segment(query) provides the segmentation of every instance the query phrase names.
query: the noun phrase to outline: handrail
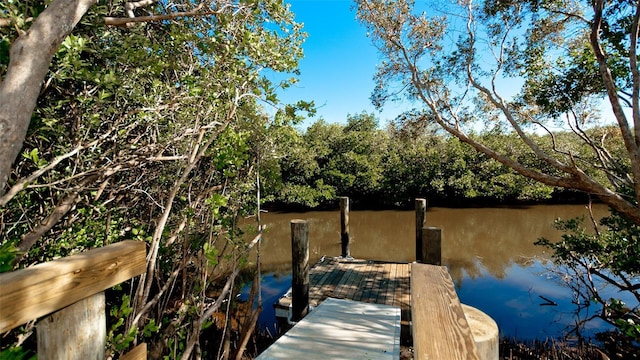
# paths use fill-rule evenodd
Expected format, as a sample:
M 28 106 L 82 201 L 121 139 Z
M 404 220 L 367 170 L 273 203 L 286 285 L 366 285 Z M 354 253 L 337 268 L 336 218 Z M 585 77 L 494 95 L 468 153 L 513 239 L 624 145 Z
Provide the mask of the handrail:
M 411 263 L 411 302 L 414 354 L 415 359 L 481 360 L 471 331 L 451 278 L 446 267 L 416 263 Z
M 0 332 L 5 332 L 32 320 L 54 312 L 130 279 L 146 271 L 146 246 L 144 242 L 128 240 L 107 246 L 64 258 L 55 260 L 17 271 L 0 274 Z

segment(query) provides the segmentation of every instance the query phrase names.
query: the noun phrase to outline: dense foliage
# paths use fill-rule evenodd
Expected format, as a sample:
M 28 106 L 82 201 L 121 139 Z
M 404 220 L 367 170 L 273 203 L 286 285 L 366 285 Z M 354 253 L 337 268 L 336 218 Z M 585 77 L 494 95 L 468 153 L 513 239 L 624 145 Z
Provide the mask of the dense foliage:
M 226 329 L 226 315 L 218 325 L 212 326 L 213 313 L 233 310 L 239 272 L 250 263 L 246 253 L 250 245 L 238 240 L 237 217 L 256 213 L 256 180 L 261 156 L 269 150 L 269 143 L 295 119 L 295 106 L 279 105 L 274 89 L 289 86 L 296 78 L 274 84 L 261 74 L 267 70 L 295 75 L 304 35 L 288 9 L 281 1 L 220 1 L 213 4 L 206 15 L 187 16 L 180 19 L 137 23 L 127 27 L 105 27 L 104 17 L 122 15 L 124 3 L 101 2 L 90 9 L 72 35 L 68 36 L 55 54 L 39 96 L 24 145 L 0 201 L 1 264 L 3 272 L 127 239 L 147 242 L 147 274 L 110 292 L 107 300 L 110 307 L 108 357 L 126 352 L 134 342 L 147 341 L 150 347 L 149 357 L 182 356 L 229 357 L 244 350 L 229 332 L 212 340 L 200 335 L 215 328 Z M 0 3 L 0 13 L 10 17 L 12 26 L 0 27 L 0 76 L 5 76 L 9 59 L 8 44 L 29 27 L 48 2 L 9 1 Z M 191 3 L 158 3 L 135 12 L 169 13 L 191 7 Z M 21 344 L 34 329 L 32 322 L 20 330 L 28 335 L 16 337 L 17 343 L 2 339 L 2 348 Z M 249 333 L 250 324 L 234 328 L 233 334 Z M 268 115 L 261 105 L 267 103 L 274 110 Z
M 293 134 L 289 139 L 287 153 L 277 161 L 278 178 L 271 187 L 265 189 L 265 200 L 280 207 L 313 207 L 334 205 L 338 196 L 349 196 L 357 206 L 382 207 L 412 205 L 414 197 L 428 197 L 431 203 L 452 206 L 486 205 L 540 201 L 563 201 L 586 200 L 584 194 L 551 187 L 521 176 L 508 167 L 481 153 L 454 137 L 426 128 L 408 127 L 400 120 L 380 130 L 374 115 L 366 113 L 349 116 L 344 125 L 319 120 L 300 133 Z M 495 130 L 471 136 L 502 149 L 520 162 L 543 168 L 547 165 L 515 140 L 516 135 Z M 578 154 L 588 155 L 588 149 L 583 148 L 579 139 L 570 133 L 560 135 L 567 146 L 573 147 Z M 606 133 L 609 128 L 595 128 L 588 131 L 593 134 Z M 552 142 L 549 136 L 533 135 L 542 142 Z M 612 137 L 612 143 L 620 140 Z

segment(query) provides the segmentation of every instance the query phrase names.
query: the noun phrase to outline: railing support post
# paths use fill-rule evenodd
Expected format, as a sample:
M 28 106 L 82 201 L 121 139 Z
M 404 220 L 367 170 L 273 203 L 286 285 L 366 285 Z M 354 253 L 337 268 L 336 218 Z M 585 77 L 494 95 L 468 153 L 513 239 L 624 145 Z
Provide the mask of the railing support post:
M 309 255 L 308 232 L 309 229 L 307 220 L 295 219 L 291 221 L 292 266 L 292 321 L 299 321 L 308 313 L 309 305 Z
M 417 198 L 415 201 L 415 210 L 416 222 L 415 229 L 416 243 L 415 241 L 416 249 L 416 261 L 420 262 L 422 261 L 423 247 L 423 233 L 422 229 L 423 229 L 426 223 L 426 213 L 427 203 L 426 199 L 421 198 Z
M 340 197 L 340 203 L 341 225 L 341 256 L 345 258 L 351 256 L 350 251 L 350 245 L 349 222 L 349 197 Z
M 104 292 L 99 292 L 60 310 L 46 317 L 37 323 L 37 343 L 38 359 L 105 359 L 106 327 L 105 296 Z

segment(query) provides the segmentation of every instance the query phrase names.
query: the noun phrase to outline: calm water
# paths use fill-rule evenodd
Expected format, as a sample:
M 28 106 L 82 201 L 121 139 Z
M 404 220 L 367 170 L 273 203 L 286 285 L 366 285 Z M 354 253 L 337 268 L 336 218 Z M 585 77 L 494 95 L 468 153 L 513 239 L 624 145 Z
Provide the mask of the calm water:
M 574 323 L 572 295 L 548 269 L 552 264 L 545 249 L 532 244 L 541 236 L 555 241 L 562 235 L 553 228 L 553 221 L 558 218 L 566 219 L 589 214 L 583 205 L 537 205 L 517 208 L 479 208 L 467 209 L 429 208 L 427 214 L 427 225 L 442 228 L 442 258 L 456 285 L 461 302 L 476 307 L 491 316 L 498 324 L 502 335 L 528 339 L 541 339 L 560 336 L 567 327 Z M 271 328 L 274 322 L 274 315 L 271 306 L 290 286 L 291 277 L 290 220 L 298 218 L 309 220 L 310 262 L 314 263 L 323 256 L 340 256 L 340 215 L 337 211 L 294 213 L 267 213 L 262 215 L 262 223 L 267 226 L 262 243 L 262 263 L 265 272 L 263 290 L 264 311 L 260 320 L 263 326 Z M 415 261 L 415 213 L 411 211 L 350 211 L 351 255 L 356 258 L 403 262 Z M 605 328 L 605 323 L 593 322 L 586 331 L 587 336 Z M 594 206 L 594 213 L 598 218 L 607 214 L 606 206 Z M 558 306 L 545 306 L 541 296 L 554 301 Z

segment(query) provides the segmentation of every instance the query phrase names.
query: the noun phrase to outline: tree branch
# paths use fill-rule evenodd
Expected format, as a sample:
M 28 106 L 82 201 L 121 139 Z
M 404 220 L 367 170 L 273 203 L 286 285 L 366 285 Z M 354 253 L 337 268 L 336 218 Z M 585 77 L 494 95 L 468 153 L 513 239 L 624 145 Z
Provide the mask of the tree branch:
M 177 12 L 168 14 L 133 17 L 123 18 L 109 17 L 105 17 L 104 20 L 105 25 L 112 26 L 129 26 L 135 23 L 148 22 L 152 22 L 168 20 L 172 20 L 181 17 L 205 16 L 221 14 L 225 7 L 221 9 L 213 11 L 208 11 L 200 12 L 204 5 L 202 2 L 197 7 L 190 11 L 182 12 Z
M 17 245 L 17 247 L 21 253 L 26 254 L 29 250 L 41 237 L 58 223 L 62 217 L 66 215 L 73 207 L 78 199 L 80 191 L 76 190 L 64 198 L 54 209 L 49 216 L 42 221 L 33 229 L 28 233 L 23 235 Z M 79 185 L 79 189 L 98 179 L 99 175 L 92 175 L 83 180 Z M 16 262 L 20 260 L 16 258 Z
M 640 145 L 637 143 L 640 139 L 635 139 L 632 133 L 624 111 L 620 103 L 614 78 L 608 65 L 605 53 L 600 43 L 600 35 L 603 17 L 604 0 L 596 0 L 593 4 L 594 17 L 591 25 L 590 40 L 590 44 L 596 58 L 605 89 L 614 114 L 618 123 L 624 142 L 632 164 L 631 168 L 633 173 L 633 187 L 635 194 L 635 201 L 640 203 Z M 631 49 L 635 49 L 638 43 L 631 43 Z M 637 123 L 635 131 L 639 131 L 640 123 Z M 634 31 L 638 32 L 637 23 Z M 635 20 L 639 14 L 636 12 Z M 640 7 L 640 3 L 636 6 Z

